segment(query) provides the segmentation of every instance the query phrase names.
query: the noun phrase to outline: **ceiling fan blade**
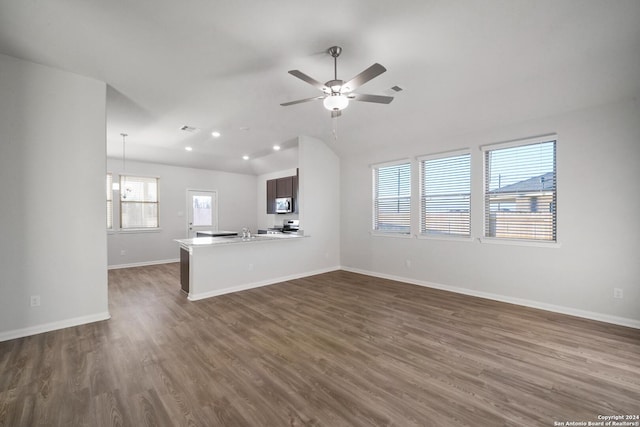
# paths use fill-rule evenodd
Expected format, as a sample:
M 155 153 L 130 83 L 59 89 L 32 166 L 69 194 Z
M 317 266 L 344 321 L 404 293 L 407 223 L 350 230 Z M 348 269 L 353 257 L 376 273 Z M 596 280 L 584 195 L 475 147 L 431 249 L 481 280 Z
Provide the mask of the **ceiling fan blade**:
M 315 97 L 297 100 L 279 104 L 282 106 L 286 106 L 293 105 L 301 103 L 308 102 L 316 100 L 324 99 L 326 97 L 324 96 L 317 96 L 319 97 Z
M 331 117 L 333 118 L 340 117 L 341 115 L 341 111 L 339 110 L 332 110 L 331 113 Z
M 357 94 L 353 93 L 346 96 L 351 100 L 366 102 L 371 102 L 375 103 L 388 104 L 392 102 L 394 98 L 390 96 L 375 95 L 363 94 Z
M 350 92 L 354 90 L 386 71 L 385 67 L 378 63 L 376 63 L 371 66 L 362 72 L 346 83 L 342 86 L 344 92 Z
M 323 84 L 298 70 L 289 70 L 288 73 L 308 83 L 322 91 L 325 92 L 329 89 Z

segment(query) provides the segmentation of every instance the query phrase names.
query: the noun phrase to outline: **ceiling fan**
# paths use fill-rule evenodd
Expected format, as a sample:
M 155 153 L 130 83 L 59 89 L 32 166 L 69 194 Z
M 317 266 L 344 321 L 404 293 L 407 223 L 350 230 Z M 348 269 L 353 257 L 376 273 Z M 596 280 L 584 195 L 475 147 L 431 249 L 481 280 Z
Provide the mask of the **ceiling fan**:
M 298 70 L 290 70 L 288 73 L 310 84 L 325 93 L 320 96 L 293 101 L 280 104 L 286 106 L 317 100 L 323 100 L 324 107 L 331 111 L 331 117 L 337 117 L 341 115 L 341 110 L 347 108 L 350 100 L 366 102 L 389 104 L 394 98 L 390 96 L 362 94 L 353 93 L 353 91 L 374 78 L 385 72 L 386 68 L 377 62 L 350 80 L 346 82 L 337 78 L 337 59 L 342 52 L 342 48 L 338 46 L 332 46 L 327 51 L 334 59 L 334 79 L 323 84 Z

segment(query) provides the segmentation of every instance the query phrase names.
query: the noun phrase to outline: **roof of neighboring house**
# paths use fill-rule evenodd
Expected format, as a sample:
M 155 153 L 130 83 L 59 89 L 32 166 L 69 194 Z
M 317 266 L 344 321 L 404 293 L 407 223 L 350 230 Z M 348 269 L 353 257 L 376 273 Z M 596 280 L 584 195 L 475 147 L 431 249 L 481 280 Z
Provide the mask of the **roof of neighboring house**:
M 501 187 L 489 193 L 507 193 L 531 191 L 536 191 L 551 190 L 555 189 L 555 177 L 554 172 L 549 172 L 542 175 L 534 177 Z

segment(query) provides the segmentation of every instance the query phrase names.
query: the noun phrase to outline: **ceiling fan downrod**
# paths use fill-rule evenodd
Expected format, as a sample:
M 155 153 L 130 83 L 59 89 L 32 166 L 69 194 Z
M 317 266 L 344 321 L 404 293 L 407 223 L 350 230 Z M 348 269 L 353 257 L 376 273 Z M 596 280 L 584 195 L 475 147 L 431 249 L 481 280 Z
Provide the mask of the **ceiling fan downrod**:
M 340 55 L 342 50 L 342 48 L 338 46 L 333 46 L 328 49 L 328 53 L 334 58 L 334 80 L 337 80 L 337 59 Z

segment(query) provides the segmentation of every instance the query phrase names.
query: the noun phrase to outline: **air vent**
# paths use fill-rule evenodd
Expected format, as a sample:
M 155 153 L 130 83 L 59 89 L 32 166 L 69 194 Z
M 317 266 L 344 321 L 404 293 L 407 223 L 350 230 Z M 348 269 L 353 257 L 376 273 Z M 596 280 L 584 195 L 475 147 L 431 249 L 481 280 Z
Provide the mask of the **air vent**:
M 196 133 L 200 131 L 200 129 L 198 128 L 186 125 L 180 127 L 180 130 L 185 131 L 191 133 Z
M 403 90 L 402 88 L 396 85 L 396 86 L 391 87 L 392 90 L 396 92 L 399 92 Z

